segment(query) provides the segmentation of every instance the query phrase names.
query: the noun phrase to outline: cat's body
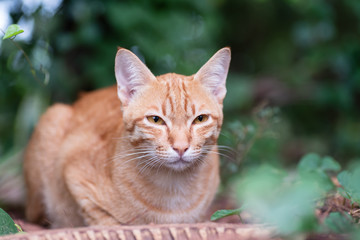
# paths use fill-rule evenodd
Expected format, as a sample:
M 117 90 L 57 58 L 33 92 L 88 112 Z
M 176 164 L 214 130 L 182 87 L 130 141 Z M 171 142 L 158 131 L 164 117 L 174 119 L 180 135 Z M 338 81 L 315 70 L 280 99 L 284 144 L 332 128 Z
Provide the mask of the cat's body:
M 221 50 L 195 75 L 189 77 L 176 74 L 166 74 L 155 78 L 147 68 L 130 52 L 124 49 L 118 51 L 115 68 L 118 85 L 86 94 L 71 106 L 60 104 L 54 105 L 42 116 L 26 151 L 24 166 L 27 189 L 27 216 L 30 221 L 40 221 L 45 217 L 55 227 L 98 225 L 191 222 L 200 221 L 214 197 L 219 181 L 219 162 L 216 143 L 222 122 L 222 101 L 225 95 L 225 82 L 230 56 L 230 50 L 226 48 Z M 204 85 L 205 78 L 218 77 L 219 73 L 223 75 L 219 86 L 211 90 L 213 86 Z M 212 74 L 207 65 L 217 70 Z

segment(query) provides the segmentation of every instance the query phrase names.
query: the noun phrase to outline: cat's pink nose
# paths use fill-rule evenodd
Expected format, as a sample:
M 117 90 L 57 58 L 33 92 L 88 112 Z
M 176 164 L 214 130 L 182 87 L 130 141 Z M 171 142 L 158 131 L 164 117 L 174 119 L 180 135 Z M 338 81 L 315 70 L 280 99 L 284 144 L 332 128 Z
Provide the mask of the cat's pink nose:
M 174 151 L 178 153 L 181 158 L 188 149 L 188 147 L 178 148 L 173 147 Z

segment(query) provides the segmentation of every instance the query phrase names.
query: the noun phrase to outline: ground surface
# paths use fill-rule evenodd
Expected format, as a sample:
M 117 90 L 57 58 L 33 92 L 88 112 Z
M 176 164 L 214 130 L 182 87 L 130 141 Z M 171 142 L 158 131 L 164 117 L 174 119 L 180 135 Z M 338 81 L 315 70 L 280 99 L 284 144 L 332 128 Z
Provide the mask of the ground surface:
M 339 195 L 334 195 L 327 198 L 322 206 L 317 208 L 316 213 L 319 222 L 323 222 L 326 217 L 332 212 L 339 212 L 344 214 L 346 213 L 351 215 L 356 219 L 360 219 L 360 210 L 359 206 L 351 204 L 349 200 L 346 199 Z M 41 230 L 46 230 L 46 228 L 41 226 L 29 223 L 24 221 L 24 217 L 21 210 L 17 209 L 12 209 L 14 210 L 10 210 L 10 215 L 14 218 L 16 223 L 20 225 L 23 229 L 25 231 L 29 233 L 34 232 Z M 235 201 L 228 197 L 221 197 L 217 199 L 209 210 L 207 215 L 207 219 L 209 219 L 213 212 L 219 209 L 231 209 L 236 207 Z M 218 220 L 218 226 L 225 225 L 229 223 L 234 224 L 240 228 L 238 229 L 253 227 L 246 221 L 247 217 L 245 211 L 243 219 L 241 219 L 245 222 L 241 222 L 239 216 L 232 216 Z M 330 234 L 309 234 L 306 239 L 311 240 L 320 239 L 348 239 L 346 235 Z M 273 239 L 280 239 L 278 238 L 270 238 Z M 148 225 L 153 227 L 155 225 Z

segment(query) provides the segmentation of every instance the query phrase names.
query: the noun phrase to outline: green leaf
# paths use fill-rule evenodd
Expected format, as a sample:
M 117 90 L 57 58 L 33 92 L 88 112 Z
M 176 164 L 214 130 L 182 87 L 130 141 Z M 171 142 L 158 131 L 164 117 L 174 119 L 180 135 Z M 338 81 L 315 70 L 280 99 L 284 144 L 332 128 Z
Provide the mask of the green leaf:
M 339 188 L 337 189 L 339 194 L 345 198 L 350 199 L 351 201 L 351 197 L 343 188 Z
M 351 217 L 351 216 L 347 214 L 346 213 L 342 214 L 338 212 L 331 212 L 324 222 L 325 226 L 333 232 L 338 233 L 347 233 L 354 229 L 352 224 Z
M 214 213 L 211 217 L 211 221 L 215 221 L 222 218 L 233 215 L 240 215 L 242 208 L 237 208 L 239 209 L 229 210 L 219 210 Z
M 238 201 L 246 206 L 246 211 L 250 213 L 255 219 L 259 219 L 261 223 L 269 224 L 275 226 L 278 232 L 285 235 L 291 235 L 297 233 L 314 231 L 318 228 L 318 223 L 314 214 L 316 205 L 316 200 L 323 197 L 323 187 L 321 175 L 317 174 L 317 168 L 312 172 L 304 172 L 304 177 L 292 179 L 293 177 L 280 169 L 267 166 L 261 166 L 260 168 L 250 171 L 244 175 L 242 180 L 240 180 L 236 186 Z
M 3 235 L 13 234 L 18 233 L 18 229 L 15 224 L 13 220 L 11 218 L 5 211 L 0 208 L 0 236 Z
M 327 173 L 327 171 L 338 171 L 341 169 L 340 164 L 330 157 L 321 157 L 315 153 L 311 153 L 304 156 L 300 161 L 298 165 L 298 171 L 302 179 L 310 177 L 315 179 L 322 187 L 324 189 L 327 191 L 331 190 L 335 187 Z
M 360 239 L 360 228 L 359 228 L 355 230 L 351 235 L 350 239 Z
M 319 155 L 315 153 L 310 153 L 306 155 L 299 161 L 298 168 L 299 172 L 309 172 L 313 171 L 317 169 L 321 166 L 321 159 Z
M 309 153 L 303 157 L 298 165 L 298 168 L 299 172 L 310 172 L 318 170 L 325 171 L 339 171 L 341 168 L 340 164 L 331 157 L 328 156 L 321 158 L 318 154 L 314 153 Z
M 341 167 L 339 163 L 335 161 L 332 157 L 327 156 L 323 158 L 321 166 L 321 169 L 325 171 L 340 171 Z
M 310 172 L 304 172 L 299 174 L 299 180 L 303 181 L 307 180 L 311 180 L 313 183 L 313 185 L 318 187 L 318 190 L 324 194 L 325 194 L 325 192 L 329 191 L 335 188 L 335 186 L 327 174 L 319 169 L 315 169 L 314 171 Z
M 354 171 L 350 172 L 351 171 L 344 171 L 340 173 L 339 172 L 338 178 L 337 176 L 339 182 L 343 187 L 346 193 L 350 196 L 351 200 L 357 202 L 359 205 L 360 203 L 360 167 L 357 167 Z
M 24 32 L 25 31 L 21 29 L 19 25 L 15 24 L 11 24 L 13 25 L 8 26 L 7 30 L 6 28 L 5 34 L 3 38 L 3 40 L 10 38 Z

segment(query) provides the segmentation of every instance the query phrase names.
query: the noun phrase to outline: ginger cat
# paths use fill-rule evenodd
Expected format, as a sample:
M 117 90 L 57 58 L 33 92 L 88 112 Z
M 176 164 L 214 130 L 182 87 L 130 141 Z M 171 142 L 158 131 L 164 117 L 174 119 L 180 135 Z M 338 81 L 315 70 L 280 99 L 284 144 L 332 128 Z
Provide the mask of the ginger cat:
M 219 160 L 217 150 L 217 140 L 223 120 L 222 105 L 226 92 L 225 84 L 230 60 L 230 48 L 224 48 L 218 51 L 195 75 L 189 76 L 170 73 L 155 77 L 145 65 L 130 51 L 120 48 L 115 57 L 115 73 L 117 85 L 86 94 L 72 105 L 56 104 L 48 109 L 41 118 L 35 130 L 25 153 L 24 171 L 27 188 L 26 217 L 33 222 L 40 222 L 46 219 L 54 227 L 72 227 L 89 225 L 142 224 L 153 223 L 188 223 L 200 221 L 213 199 L 219 183 Z

